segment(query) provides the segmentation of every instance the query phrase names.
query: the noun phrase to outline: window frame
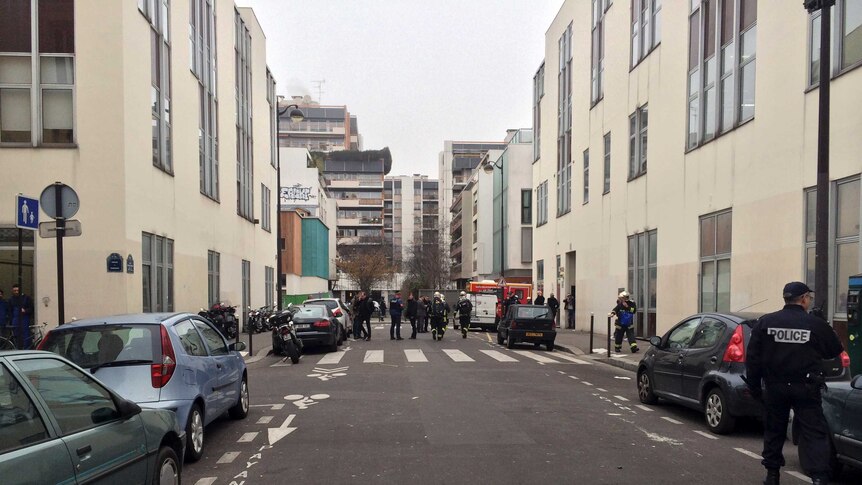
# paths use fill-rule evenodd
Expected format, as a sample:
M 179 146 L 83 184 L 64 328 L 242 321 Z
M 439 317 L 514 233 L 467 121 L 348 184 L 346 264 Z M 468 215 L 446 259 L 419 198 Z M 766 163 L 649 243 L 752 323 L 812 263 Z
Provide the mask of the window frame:
M 31 442 L 23 443 L 5 448 L 0 448 L 0 455 L 1 455 L 41 444 L 55 439 L 53 427 L 49 424 L 50 420 L 46 418 L 46 410 L 40 399 L 36 396 L 32 394 L 37 391 L 31 388 L 26 381 L 20 378 L 25 376 L 21 375 L 5 363 L 0 363 L 0 376 L 4 375 L 8 378 L 9 384 L 15 384 L 20 392 L 16 392 L 8 388 L 13 405 L 15 397 L 29 404 L 29 409 L 32 409 L 34 416 L 27 421 L 31 427 L 38 427 L 40 424 L 43 431 L 42 438 Z
M 630 5 L 630 40 L 629 44 L 630 52 L 629 60 L 630 70 L 634 70 L 644 60 L 661 44 L 661 28 L 655 29 L 656 25 L 661 26 L 662 0 L 631 0 Z M 649 38 L 643 35 L 643 32 L 648 25 L 650 29 Z
M 637 304 L 637 319 L 635 325 L 635 329 L 638 336 L 655 335 L 656 331 L 656 320 L 658 299 L 657 228 L 630 235 L 627 239 L 628 254 L 627 277 L 628 291 Z M 651 296 L 650 276 L 651 272 L 655 272 L 655 305 L 651 306 L 650 296 Z
M 637 108 L 635 112 L 630 115 L 629 120 L 629 158 L 628 181 L 634 180 L 646 174 L 647 170 L 648 128 L 648 103 Z M 647 147 L 643 148 L 646 143 Z
M 835 4 L 830 10 L 832 15 L 831 22 L 832 27 L 830 61 L 830 79 L 834 79 L 844 74 L 862 66 L 862 59 L 844 65 L 844 51 L 846 8 L 846 0 L 836 0 Z M 812 80 L 815 72 L 812 68 L 812 57 L 814 53 L 814 22 L 820 20 L 822 13 L 821 9 L 809 14 L 808 22 L 807 63 L 807 73 L 806 92 L 816 90 L 819 86 L 819 78 L 816 83 Z M 817 51 L 819 55 L 819 34 L 816 39 L 818 43 Z M 819 76 L 819 66 L 817 72 Z
M 583 204 L 585 205 L 589 203 L 589 147 L 583 151 Z
M 607 132 L 603 137 L 604 154 L 603 157 L 603 167 L 604 171 L 603 176 L 603 190 L 602 195 L 606 195 L 610 192 L 611 178 L 611 132 Z
M 190 70 L 198 83 L 198 93 L 199 115 L 198 119 L 199 139 L 200 193 L 215 202 L 220 202 L 219 166 L 218 152 L 219 136 L 217 81 L 218 77 L 217 60 L 217 44 L 215 38 L 216 14 L 213 0 L 191 0 L 189 28 L 190 44 Z
M 699 312 L 731 312 L 730 304 L 732 273 L 732 246 L 733 228 L 732 207 L 701 216 L 698 223 L 698 232 L 699 236 L 698 243 L 699 262 L 698 275 L 698 304 Z M 731 229 L 729 251 L 719 252 L 718 241 L 718 218 L 729 215 Z M 728 298 L 726 307 L 719 307 L 719 265 L 725 261 L 730 267 L 728 274 Z M 711 281 L 712 285 L 712 305 L 708 308 L 704 306 L 704 290 L 703 281 L 706 276 L 704 272 L 705 265 L 711 263 L 712 267 Z M 712 254 L 704 254 L 703 249 L 704 231 L 704 222 L 712 220 Z
M 537 214 L 536 227 L 540 227 L 548 222 L 548 181 L 546 180 L 539 184 L 536 190 L 536 196 Z
M 209 249 L 208 254 L 208 298 L 210 307 L 220 302 L 220 253 Z
M 149 277 L 149 298 L 150 305 L 149 309 L 142 301 L 142 312 L 149 313 L 174 312 L 174 250 L 175 244 L 174 240 L 166 237 L 144 232 L 142 236 L 142 251 L 141 262 L 142 272 L 146 272 Z M 143 248 L 145 239 L 150 241 L 150 254 L 146 254 Z M 147 289 L 145 284 L 142 288 L 142 292 L 146 295 Z M 157 257 L 161 253 L 161 258 Z
M 171 68 L 170 13 L 170 0 L 148 0 L 139 5 L 139 10 L 150 25 L 150 64 L 158 69 L 157 75 L 151 72 L 151 103 L 156 100 L 156 106 L 151 106 L 151 118 L 158 126 L 158 150 L 153 150 L 152 165 L 169 175 L 174 176 L 172 122 L 172 114 L 173 97 Z M 153 80 L 158 80 L 158 86 L 152 85 Z M 149 11 L 152 6 L 156 7 L 154 11 Z M 166 18 L 161 17 L 166 14 Z M 153 139 L 151 134 L 151 143 Z
M 271 232 L 271 209 L 272 205 L 271 196 L 271 191 L 265 184 L 261 183 L 261 218 L 260 220 L 262 229 L 267 232 Z
M 571 43 L 573 23 L 569 23 L 559 40 L 558 106 L 557 168 L 556 172 L 557 210 L 557 218 L 561 217 L 571 212 L 571 192 L 572 156 L 571 150 L 572 140 L 572 53 Z
M 234 50 L 237 76 L 235 80 L 236 106 L 237 180 L 237 215 L 253 224 L 254 219 L 254 147 L 253 132 L 252 61 L 252 40 L 250 31 L 236 7 L 234 13 Z
M 521 225 L 528 225 L 532 224 L 532 194 L 530 189 L 521 189 Z
M 591 102 L 590 109 L 594 107 L 603 99 L 604 93 L 605 46 L 606 48 L 605 35 L 605 15 L 610 5 L 606 0 L 591 0 L 591 57 L 590 80 L 590 98 Z

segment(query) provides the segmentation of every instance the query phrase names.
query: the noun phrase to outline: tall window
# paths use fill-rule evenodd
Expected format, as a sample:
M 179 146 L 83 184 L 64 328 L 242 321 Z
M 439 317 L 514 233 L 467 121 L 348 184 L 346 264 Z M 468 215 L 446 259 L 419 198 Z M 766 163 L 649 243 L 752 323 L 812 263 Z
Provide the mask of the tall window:
M 583 151 L 583 203 L 585 204 L 589 202 L 589 149 Z
M 830 230 L 830 255 L 829 280 L 831 286 L 829 308 L 835 319 L 846 320 L 846 313 L 848 282 L 849 276 L 862 273 L 862 261 L 860 261 L 860 224 L 862 224 L 862 211 L 860 197 L 860 179 L 858 175 L 847 179 L 832 182 L 832 189 L 834 196 L 831 203 L 833 207 L 831 218 L 834 222 Z M 806 282 L 810 285 L 814 285 L 814 277 L 816 242 L 816 189 L 810 189 L 805 192 L 805 254 Z
M 591 25 L 592 39 L 591 62 L 591 103 L 595 105 L 603 96 L 605 40 L 604 28 L 605 14 L 611 3 L 607 0 L 592 0 L 592 18 Z
M 1 0 L 0 5 L 0 145 L 20 146 L 69 145 L 75 143 L 73 99 L 75 85 L 74 0 Z
M 548 217 L 548 181 L 546 180 L 539 185 L 536 190 L 537 218 L 536 223 L 537 227 L 547 223 Z
M 557 153 L 557 177 L 556 181 L 557 197 L 557 217 L 561 216 L 571 211 L 571 180 L 572 166 L 571 147 L 572 129 L 571 125 L 572 115 L 572 51 L 571 46 L 572 24 L 569 25 L 559 41 L 558 106 L 558 130 Z
M 237 115 L 236 122 L 237 144 L 237 214 L 249 220 L 253 220 L 253 167 L 252 109 L 251 78 L 251 35 L 239 12 L 235 10 L 235 57 L 237 77 L 236 82 L 236 109 Z
M 214 0 L 190 0 L 190 31 L 191 71 L 198 81 L 199 115 L 199 150 L 200 192 L 214 200 L 219 200 L 218 141 L 218 115 L 217 84 L 217 56 L 215 36 L 215 15 Z
M 521 190 L 521 224 L 532 224 L 532 195 L 530 189 Z
M 603 194 L 606 194 L 610 192 L 611 163 L 611 133 L 609 132 L 604 135 L 603 141 L 604 143 L 604 173 Z
M 692 9 L 689 18 L 689 43 L 688 116 L 687 148 L 691 149 L 711 140 L 721 133 L 728 131 L 753 117 L 755 108 L 756 40 L 757 0 L 692 0 Z
M 631 65 L 635 66 L 653 50 L 661 41 L 661 16 L 662 0 L 631 0 L 631 17 L 632 21 L 631 32 Z M 694 2 L 700 0 L 691 0 Z
M 208 300 L 210 307 L 220 301 L 220 253 L 212 251 L 208 251 Z
M 263 184 L 261 184 L 261 225 L 263 230 L 270 232 L 271 230 L 271 205 L 272 207 L 271 193 L 270 189 Z
M 536 279 L 539 283 L 540 282 L 544 280 L 544 260 L 538 260 L 536 263 Z
M 271 159 L 270 163 L 273 168 L 277 168 L 277 163 L 278 157 L 277 153 L 278 147 L 277 104 L 276 83 L 268 67 L 266 71 L 267 87 L 267 100 L 270 111 L 270 135 Z
M 265 269 L 265 306 L 271 307 L 275 305 L 275 287 L 274 283 L 275 277 L 275 268 L 266 266 Z
M 174 241 L 164 237 L 142 232 L 142 262 L 143 312 L 170 312 L 174 310 L 174 289 L 173 281 Z
M 241 311 L 243 320 L 241 330 L 244 328 L 248 320 L 248 313 L 251 303 L 251 292 L 250 283 L 251 279 L 250 270 L 250 262 L 246 260 L 242 260 L 241 265 L 241 290 L 242 306 Z
M 169 35 L 170 29 L 169 19 L 170 0 L 139 0 L 138 8 L 150 24 L 151 84 L 151 120 L 152 162 L 154 166 L 169 173 L 173 173 L 172 154 L 171 85 L 170 52 L 171 48 Z
M 533 156 L 534 160 L 538 160 L 540 156 L 541 118 L 541 101 L 544 95 L 544 76 L 545 66 L 543 62 L 538 71 L 534 77 L 533 106 L 533 131 L 534 135 L 533 142 Z
M 630 117 L 629 124 L 630 124 L 629 179 L 632 179 L 646 173 L 647 168 L 648 126 L 648 107 L 645 105 L 636 110 Z
M 638 336 L 656 335 L 657 279 L 657 230 L 635 234 L 628 237 L 628 290 L 636 302 L 638 309 L 636 332 Z
M 832 10 L 833 46 L 832 47 L 831 72 L 833 76 L 862 65 L 862 3 L 857 0 L 836 0 L 835 6 Z M 821 10 L 810 14 L 809 43 L 809 71 L 808 86 L 815 86 L 819 83 Z
M 728 210 L 701 217 L 700 222 L 700 311 L 707 312 L 730 312 L 730 287 L 731 265 L 732 235 L 732 212 Z

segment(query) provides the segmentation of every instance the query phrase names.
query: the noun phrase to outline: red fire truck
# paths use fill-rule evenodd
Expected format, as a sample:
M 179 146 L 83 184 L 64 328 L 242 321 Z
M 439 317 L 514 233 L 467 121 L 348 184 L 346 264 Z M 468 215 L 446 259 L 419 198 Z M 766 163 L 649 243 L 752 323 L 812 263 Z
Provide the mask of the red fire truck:
M 523 283 L 508 283 L 504 281 L 501 283 L 491 280 L 486 280 L 477 282 L 468 282 L 467 292 L 475 294 L 492 294 L 497 297 L 496 314 L 496 319 L 499 320 L 502 316 L 502 302 L 509 298 L 513 294 L 517 295 L 520 303 L 525 304 L 532 299 L 532 285 Z

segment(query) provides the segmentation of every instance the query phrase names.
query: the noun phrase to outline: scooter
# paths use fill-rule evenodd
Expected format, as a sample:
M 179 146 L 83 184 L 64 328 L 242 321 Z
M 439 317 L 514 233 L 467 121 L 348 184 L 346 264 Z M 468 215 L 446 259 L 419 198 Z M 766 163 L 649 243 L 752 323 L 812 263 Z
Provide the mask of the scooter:
M 221 303 L 215 303 L 210 310 L 200 310 L 199 315 L 207 318 L 214 323 L 221 333 L 228 339 L 235 339 L 238 334 L 238 321 L 235 315 L 236 307 L 225 305 Z
M 292 304 L 288 304 L 287 309 L 271 317 L 272 331 L 273 351 L 278 355 L 287 355 L 293 364 L 298 363 L 303 347 L 302 341 L 297 337 L 292 318 L 295 311 Z

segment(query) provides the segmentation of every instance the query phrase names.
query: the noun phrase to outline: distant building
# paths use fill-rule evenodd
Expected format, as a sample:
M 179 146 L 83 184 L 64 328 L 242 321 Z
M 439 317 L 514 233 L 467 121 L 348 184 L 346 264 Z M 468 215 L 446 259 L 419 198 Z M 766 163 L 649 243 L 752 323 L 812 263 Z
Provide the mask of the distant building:
M 346 105 L 320 105 L 309 97 L 294 96 L 291 100 L 285 100 L 280 104 L 297 104 L 305 116 L 302 121 L 294 121 L 289 118 L 289 112 L 282 115 L 279 121 L 279 145 L 284 147 L 305 148 L 313 152 L 330 152 L 348 150 L 363 150 L 362 138 L 358 131 L 358 121 L 356 115 L 351 115 Z
M 421 250 L 421 246 L 436 240 L 437 220 L 439 213 L 438 195 L 439 191 L 439 180 L 430 179 L 425 175 L 387 177 L 384 181 L 384 243 L 392 248 L 393 261 L 399 263 L 408 260 L 415 251 Z

